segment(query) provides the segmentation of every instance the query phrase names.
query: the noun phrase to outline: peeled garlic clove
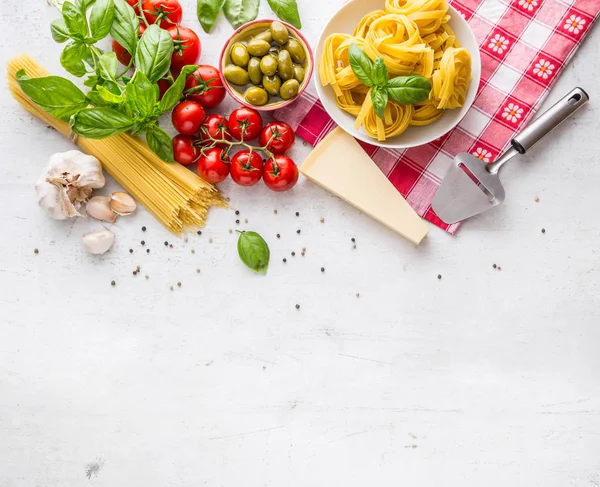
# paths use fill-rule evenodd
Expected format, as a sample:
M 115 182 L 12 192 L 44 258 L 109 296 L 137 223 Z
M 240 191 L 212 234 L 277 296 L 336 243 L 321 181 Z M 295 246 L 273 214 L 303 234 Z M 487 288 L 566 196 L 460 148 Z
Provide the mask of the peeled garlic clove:
M 110 207 L 114 213 L 118 215 L 125 216 L 129 215 L 135 211 L 137 205 L 134 199 L 128 194 L 124 192 L 115 192 L 110 195 L 109 200 Z
M 103 221 L 114 223 L 117 219 L 117 215 L 112 210 L 109 202 L 109 198 L 105 196 L 97 196 L 90 199 L 86 205 L 86 211 L 88 215 L 96 219 Z
M 107 230 L 99 231 L 87 233 L 82 236 L 82 241 L 87 252 L 95 255 L 99 255 L 108 252 L 114 243 L 115 237 L 113 233 Z

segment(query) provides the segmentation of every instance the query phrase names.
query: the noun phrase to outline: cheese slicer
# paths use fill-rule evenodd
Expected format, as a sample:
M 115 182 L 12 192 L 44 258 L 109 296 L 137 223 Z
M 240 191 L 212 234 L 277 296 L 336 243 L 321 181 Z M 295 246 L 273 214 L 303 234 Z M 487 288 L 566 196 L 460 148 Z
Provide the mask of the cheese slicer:
M 577 87 L 532 122 L 511 140 L 510 148 L 505 152 L 493 163 L 487 163 L 475 156 L 467 153 L 460 153 L 455 157 L 447 174 L 435 195 L 432 202 L 432 208 L 435 212 L 445 223 L 450 224 L 461 221 L 501 204 L 505 199 L 505 192 L 499 177 L 499 172 L 503 165 L 518 154 L 524 154 L 538 142 L 589 100 L 588 94 L 581 88 Z

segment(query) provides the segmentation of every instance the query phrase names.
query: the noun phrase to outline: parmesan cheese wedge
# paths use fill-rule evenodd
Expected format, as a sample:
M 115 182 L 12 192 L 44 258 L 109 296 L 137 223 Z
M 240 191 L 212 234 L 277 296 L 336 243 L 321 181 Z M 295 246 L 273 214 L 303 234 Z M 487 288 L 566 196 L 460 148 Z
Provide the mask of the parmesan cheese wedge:
M 338 127 L 329 134 L 310 154 L 300 168 L 300 172 L 306 177 L 406 238 L 417 246 L 428 233 L 428 227 L 386 177 L 353 137 Z

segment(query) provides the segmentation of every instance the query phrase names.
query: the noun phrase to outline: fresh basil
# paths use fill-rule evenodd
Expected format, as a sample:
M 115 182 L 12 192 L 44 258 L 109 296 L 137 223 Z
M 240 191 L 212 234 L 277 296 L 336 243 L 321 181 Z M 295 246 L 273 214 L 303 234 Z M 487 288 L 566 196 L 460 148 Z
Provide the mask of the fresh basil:
M 275 14 L 282 20 L 292 25 L 298 29 L 301 29 L 302 27 L 301 21 L 296 0 L 268 0 L 269 5 Z
M 225 0 L 223 10 L 226 18 L 235 29 L 246 23 L 257 18 L 260 0 Z
M 56 117 L 64 121 L 68 121 L 71 116 L 75 113 L 88 105 L 88 101 L 84 93 L 78 88 L 71 81 L 64 78 L 53 76 L 38 78 L 29 78 L 23 69 L 16 73 L 16 78 L 23 92 L 34 102 L 47 112 Z
M 91 75 L 82 83 L 85 84 L 83 85 L 91 88 L 95 88 L 98 83 L 99 83 L 100 79 L 97 75 Z
M 387 84 L 386 88 L 390 98 L 397 103 L 406 104 L 414 104 L 427 100 L 431 89 L 431 84 L 429 80 L 419 75 L 411 75 L 409 76 L 402 76 L 391 79 Z
M 83 61 L 87 57 L 88 47 L 84 44 L 78 41 L 73 41 L 66 46 L 61 55 L 60 60 L 62 66 L 70 73 L 77 77 L 81 77 L 88 73 Z
M 92 139 L 102 139 L 122 133 L 132 128 L 135 122 L 125 114 L 115 109 L 107 107 L 97 107 L 95 108 L 86 108 L 81 110 L 72 116 L 70 121 L 73 132 L 80 136 Z
M 113 93 L 113 92 L 101 85 L 98 85 L 96 88 L 97 91 L 102 100 L 108 103 L 115 104 L 119 104 L 123 103 L 124 99 L 123 95 L 118 95 Z
M 385 86 L 388 81 L 389 76 L 387 67 L 384 60 L 382 56 L 378 56 L 373 63 L 372 78 L 374 85 L 382 87 Z
M 154 108 L 158 101 L 158 95 L 155 84 L 151 83 L 143 72 L 137 71 L 131 81 L 126 85 L 125 92 L 125 99 L 128 106 L 142 118 L 153 116 Z
M 70 39 L 70 35 L 63 18 L 55 19 L 51 24 L 51 33 L 54 40 L 59 43 L 63 43 Z
M 162 29 L 157 25 L 153 24 L 148 27 L 140 39 L 135 55 L 135 64 L 137 71 L 143 72 L 148 78 L 153 83 L 157 82 L 169 69 L 172 55 L 174 47 L 172 38 L 167 31 Z
M 184 67 L 174 83 L 167 89 L 160 102 L 160 110 L 162 114 L 173 109 L 179 102 L 183 94 L 183 93 L 187 79 L 198 67 L 194 65 L 189 65 Z
M 88 27 L 86 15 L 86 7 L 80 0 L 66 1 L 62 7 L 62 14 L 67 30 L 71 36 L 82 39 L 88 36 Z
M 147 129 L 146 138 L 149 148 L 162 159 L 167 162 L 172 163 L 174 162 L 174 157 L 171 137 L 165 131 L 155 124 L 156 125 L 150 125 Z
M 258 233 L 250 231 L 243 232 L 237 231 L 240 235 L 237 245 L 238 253 L 240 258 L 245 265 L 256 272 L 265 275 L 268 269 L 270 257 L 270 251 L 267 243 Z
M 115 9 L 113 0 L 96 0 L 91 10 L 89 24 L 90 24 L 91 38 L 94 42 L 105 38 L 110 32 L 115 16 Z
M 87 97 L 91 104 L 97 107 L 107 106 L 108 104 L 101 96 L 97 90 L 98 89 L 93 89 L 95 90 L 92 90 L 87 93 Z
M 115 80 L 117 73 L 118 65 L 118 61 L 115 53 L 113 52 L 102 54 L 99 59 L 98 66 L 99 76 L 106 80 Z
M 197 0 L 197 17 L 203 29 L 206 33 L 210 33 L 217 17 L 219 12 L 222 10 L 225 0 Z
M 361 83 L 369 87 L 373 86 L 373 62 L 365 52 L 357 45 L 353 43 L 349 48 L 349 60 L 352 70 Z
M 384 119 L 384 111 L 386 106 L 388 102 L 388 93 L 386 89 L 376 86 L 371 89 L 370 94 L 374 110 L 376 114 L 380 119 Z
M 133 8 L 124 0 L 114 0 L 114 20 L 110 32 L 111 36 L 129 52 L 132 56 L 135 55 L 138 39 L 139 28 L 140 28 L 139 20 Z

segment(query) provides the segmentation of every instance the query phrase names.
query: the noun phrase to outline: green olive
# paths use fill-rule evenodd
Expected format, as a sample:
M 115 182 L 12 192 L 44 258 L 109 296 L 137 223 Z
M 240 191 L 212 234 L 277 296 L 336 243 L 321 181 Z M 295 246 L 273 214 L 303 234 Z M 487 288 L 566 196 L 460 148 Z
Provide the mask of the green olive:
M 285 47 L 289 52 L 293 61 L 300 64 L 304 63 L 306 59 L 306 53 L 300 42 L 295 39 L 290 38 L 288 42 Z
M 285 100 L 291 99 L 297 96 L 299 89 L 299 85 L 298 81 L 294 79 L 291 79 L 284 82 L 280 89 L 280 97 Z
M 231 83 L 242 86 L 247 84 L 250 82 L 250 78 L 248 72 L 240 66 L 228 65 L 223 72 L 225 79 Z
M 282 23 L 278 21 L 271 22 L 270 30 L 273 39 L 277 44 L 283 45 L 287 43 L 289 39 L 289 32 L 286 26 L 282 24 Z
M 248 44 L 247 49 L 248 53 L 252 56 L 262 57 L 268 53 L 270 48 L 270 43 L 264 40 L 251 40 Z
M 247 68 L 249 77 L 253 84 L 258 85 L 260 84 L 262 80 L 263 74 L 260 67 L 260 59 L 256 57 L 252 57 L 249 62 Z
M 279 76 L 275 75 L 273 76 L 264 76 L 262 82 L 264 89 L 271 95 L 277 96 L 281 87 L 282 82 Z
M 231 60 L 234 64 L 243 68 L 246 67 L 249 61 L 249 55 L 246 46 L 240 43 L 237 43 L 232 46 L 231 51 Z
M 294 72 L 294 79 L 295 79 L 301 84 L 303 81 L 305 77 L 305 70 L 300 65 L 294 64 L 293 68 Z
M 269 43 L 273 42 L 273 38 L 270 29 L 268 29 L 258 34 L 254 37 L 254 40 L 263 40 L 268 42 Z
M 274 75 L 277 72 L 278 64 L 277 60 L 272 56 L 268 55 L 263 57 L 260 63 L 260 68 L 263 74 L 270 76 Z
M 247 102 L 255 106 L 260 106 L 265 105 L 268 101 L 269 96 L 265 90 L 259 87 L 251 87 L 246 90 L 245 94 L 245 98 Z
M 282 80 L 289 80 L 294 77 L 293 65 L 290 54 L 287 50 L 282 50 L 279 54 L 277 71 Z

